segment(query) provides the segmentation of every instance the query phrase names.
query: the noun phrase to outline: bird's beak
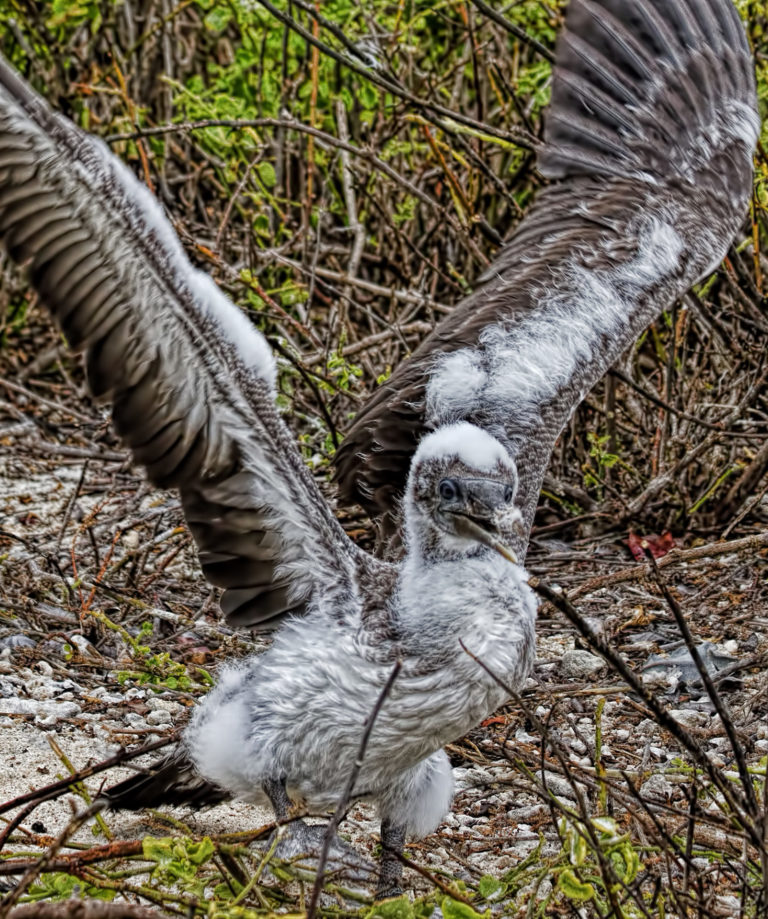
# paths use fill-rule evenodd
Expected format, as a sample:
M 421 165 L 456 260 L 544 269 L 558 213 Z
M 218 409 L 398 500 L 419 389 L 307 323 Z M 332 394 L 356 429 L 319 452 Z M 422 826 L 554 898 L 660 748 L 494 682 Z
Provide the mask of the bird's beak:
M 495 550 L 506 559 L 514 564 L 518 563 L 517 557 L 512 550 L 499 541 L 495 534 L 478 524 L 473 518 L 463 514 L 457 514 L 454 519 L 454 524 L 457 534 L 472 538 Z

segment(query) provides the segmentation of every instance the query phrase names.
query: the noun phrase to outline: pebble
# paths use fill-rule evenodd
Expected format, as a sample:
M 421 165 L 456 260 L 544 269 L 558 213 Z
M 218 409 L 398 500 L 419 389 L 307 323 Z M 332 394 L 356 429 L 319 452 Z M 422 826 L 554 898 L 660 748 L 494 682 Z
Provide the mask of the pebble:
M 177 715 L 184 711 L 185 707 L 181 703 L 161 697 L 154 696 L 147 699 L 147 706 L 152 711 L 163 711 L 168 713 L 172 716 Z
M 561 661 L 561 667 L 565 675 L 574 679 L 583 680 L 588 680 L 603 670 L 606 666 L 603 659 L 585 650 L 576 649 L 565 652 Z
M 146 718 L 147 724 L 155 726 L 159 725 L 172 724 L 172 717 L 169 711 L 161 709 L 156 709 L 155 711 L 150 711 Z
M 0 699 L 0 714 L 34 715 L 36 723 L 46 726 L 52 725 L 64 718 L 70 718 L 80 714 L 81 708 L 78 704 L 72 701 L 49 701 L 32 699 L 10 698 Z
M 545 772 L 545 783 L 548 791 L 560 797 L 564 797 L 569 798 L 574 793 L 570 783 L 563 777 L 554 773 L 549 772 Z
M 82 656 L 97 661 L 102 660 L 102 656 L 89 640 L 83 636 L 78 634 L 72 634 L 70 637 L 70 642 Z
M 12 634 L 0 640 L 0 649 L 14 649 L 28 647 L 36 647 L 37 643 L 26 635 L 22 634 Z
M 682 726 L 688 728 L 701 728 L 707 726 L 710 722 L 710 717 L 707 713 L 686 709 L 680 710 L 670 710 L 669 714 Z
M 123 702 L 123 696 L 114 693 L 110 693 L 106 688 L 101 686 L 99 687 L 95 687 L 90 693 L 91 697 L 107 704 L 118 704 Z
M 645 736 L 654 736 L 659 730 L 658 724 L 651 719 L 646 718 L 639 722 L 635 730 L 638 734 Z
M 507 818 L 512 821 L 518 824 L 526 823 L 534 819 L 546 816 L 549 812 L 549 808 L 543 804 L 530 805 L 530 806 L 511 809 L 507 813 Z
M 661 802 L 666 802 L 672 794 L 673 790 L 672 786 L 662 774 L 653 774 L 640 788 L 640 793 L 642 797 Z

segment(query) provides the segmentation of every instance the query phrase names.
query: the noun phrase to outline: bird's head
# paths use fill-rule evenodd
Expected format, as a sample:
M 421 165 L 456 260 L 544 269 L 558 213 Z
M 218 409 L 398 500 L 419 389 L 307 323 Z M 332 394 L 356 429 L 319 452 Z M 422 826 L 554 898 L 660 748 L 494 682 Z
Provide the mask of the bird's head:
M 500 550 L 511 542 L 519 543 L 522 535 L 522 516 L 515 502 L 518 478 L 515 464 L 500 442 L 483 430 L 469 423 L 463 422 L 442 427 L 422 440 L 412 460 L 405 500 L 405 522 L 409 548 L 435 559 L 477 555 L 487 547 Z

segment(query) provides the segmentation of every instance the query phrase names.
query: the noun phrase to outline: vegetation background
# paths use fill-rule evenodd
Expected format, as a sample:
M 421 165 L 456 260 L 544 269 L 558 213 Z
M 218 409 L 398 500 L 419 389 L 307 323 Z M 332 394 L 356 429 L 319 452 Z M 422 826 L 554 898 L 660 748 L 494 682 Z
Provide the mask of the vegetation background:
M 0 50 L 57 109 L 103 140 L 158 194 L 192 260 L 209 272 L 265 333 L 280 357 L 280 401 L 310 463 L 331 495 L 331 458 L 359 405 L 465 293 L 517 225 L 542 181 L 533 151 L 549 96 L 552 54 L 566 5 L 558 0 L 515 0 L 490 7 L 480 0 L 323 0 L 118 0 L 1 0 Z M 537 517 L 530 562 L 551 554 L 553 539 L 628 556 L 622 541 L 632 534 L 657 534 L 661 548 L 762 533 L 768 519 L 768 370 L 765 360 L 767 262 L 761 252 L 768 229 L 768 162 L 764 129 L 749 220 L 726 261 L 710 278 L 664 314 L 585 400 L 558 442 Z M 0 273 L 0 352 L 4 377 L 75 388 L 83 381 L 77 360 L 62 357 L 55 336 L 20 274 L 5 262 Z M 617 914 L 603 860 L 595 854 L 591 894 L 582 875 L 563 873 L 556 908 Z M 768 10 L 763 0 L 737 0 L 755 51 L 761 107 L 768 101 Z M 345 511 L 345 524 L 358 539 L 370 539 L 370 524 L 359 511 Z M 599 854 L 601 834 L 576 835 Z M 159 662 L 166 685 L 180 676 Z M 487 883 L 480 907 L 500 888 Z M 185 849 L 180 864 L 195 861 Z
M 495 11 L 479 2 L 258 2 L 254 0 L 104 2 L 4 0 L 0 49 L 61 112 L 104 139 L 159 195 L 192 259 L 210 272 L 266 333 L 282 359 L 281 390 L 309 462 L 325 469 L 356 408 L 467 290 L 520 220 L 541 181 L 532 149 L 549 96 L 551 56 L 565 5 L 557 0 L 514 0 Z M 635 523 L 650 529 L 710 535 L 726 525 L 768 470 L 767 450 L 755 461 L 756 438 L 711 437 L 705 449 L 690 456 L 691 441 L 703 432 L 688 416 L 717 425 L 750 389 L 750 356 L 761 353 L 765 326 L 759 241 L 765 227 L 768 192 L 765 147 L 760 146 L 751 223 L 723 269 L 655 324 L 576 414 L 555 455 L 539 522 L 551 523 L 598 512 L 611 523 L 632 511 Z M 755 49 L 761 105 L 768 95 L 768 11 L 761 0 L 738 0 Z M 16 275 L 5 276 L 0 335 L 25 322 L 28 298 Z M 738 420 L 753 431 L 764 395 L 760 386 Z M 645 494 L 663 475 L 668 481 Z

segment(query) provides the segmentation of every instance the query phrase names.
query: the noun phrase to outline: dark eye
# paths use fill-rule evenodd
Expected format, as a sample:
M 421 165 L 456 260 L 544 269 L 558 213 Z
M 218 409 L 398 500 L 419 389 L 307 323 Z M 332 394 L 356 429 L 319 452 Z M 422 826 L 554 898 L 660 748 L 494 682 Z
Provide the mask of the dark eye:
M 507 485 L 504 491 L 504 499 L 505 503 L 510 504 L 514 500 L 515 494 L 515 488 L 511 485 Z
M 449 479 L 444 479 L 439 484 L 439 493 L 441 498 L 445 500 L 453 500 L 458 497 L 459 491 L 455 482 Z

